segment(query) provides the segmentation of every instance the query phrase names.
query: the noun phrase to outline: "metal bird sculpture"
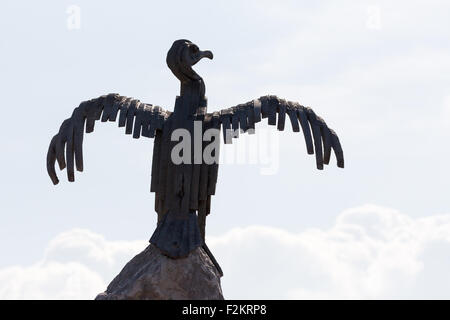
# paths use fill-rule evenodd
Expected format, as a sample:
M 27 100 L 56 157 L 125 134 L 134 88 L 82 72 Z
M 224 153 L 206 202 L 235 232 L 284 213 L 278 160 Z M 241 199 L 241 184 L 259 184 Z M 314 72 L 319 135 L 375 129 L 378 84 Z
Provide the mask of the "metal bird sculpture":
M 206 217 L 210 212 L 211 196 L 215 194 L 219 162 L 207 163 L 203 160 L 176 164 L 170 156 L 175 144 L 171 135 L 178 129 L 183 129 L 194 135 L 194 122 L 200 122 L 202 133 L 211 128 L 222 130 L 224 143 L 231 143 L 239 131 L 253 133 L 257 123 L 267 117 L 269 125 L 276 125 L 281 132 L 285 127 L 286 115 L 288 116 L 294 132 L 303 132 L 308 154 L 315 154 L 317 168 L 322 171 L 324 164 L 329 164 L 332 149 L 335 154 L 338 167 L 344 168 L 343 152 L 337 134 L 310 108 L 270 95 L 261 97 L 246 103 L 208 114 L 204 80 L 191 68 L 202 58 L 213 59 L 212 51 L 200 51 L 198 46 L 187 40 L 176 40 L 168 52 L 166 61 L 168 66 L 181 83 L 180 95 L 176 97 L 174 112 L 117 94 L 109 94 L 83 102 L 73 111 L 72 116 L 63 122 L 58 133 L 52 138 L 47 155 L 47 171 L 55 186 L 59 182 L 55 170 L 55 163 L 58 162 L 60 169 L 67 168 L 68 181 L 74 181 L 74 168 L 83 172 L 83 134 L 93 132 L 95 120 L 114 121 L 118 118 L 118 127 L 125 127 L 125 133 L 137 138 L 141 137 L 154 138 L 151 186 L 151 192 L 155 192 L 155 210 L 158 215 L 158 223 L 150 241 L 169 257 L 174 258 L 184 257 L 201 245 L 222 275 L 222 270 L 205 244 L 205 225 Z M 204 141 L 199 147 L 201 151 L 205 149 Z M 214 140 L 221 139 L 215 135 Z

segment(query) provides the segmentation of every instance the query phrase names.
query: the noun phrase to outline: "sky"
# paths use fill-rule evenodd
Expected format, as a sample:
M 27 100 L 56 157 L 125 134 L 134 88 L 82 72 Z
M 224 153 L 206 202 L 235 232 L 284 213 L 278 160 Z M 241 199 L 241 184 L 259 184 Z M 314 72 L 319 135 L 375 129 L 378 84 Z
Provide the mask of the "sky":
M 0 5 L 0 86 L 4 119 L 0 131 L 1 160 L 0 165 L 0 299 L 90 299 L 103 290 L 129 259 L 144 249 L 155 227 L 154 194 L 149 192 L 153 140 L 133 139 L 114 123 L 97 123 L 93 133 L 86 135 L 84 143 L 84 173 L 76 173 L 76 183 L 68 183 L 65 172 L 58 172 L 61 183 L 54 187 L 46 174 L 45 161 L 48 144 L 60 125 L 82 101 L 115 91 L 172 110 L 180 85 L 166 65 L 165 57 L 174 39 L 190 39 L 203 50 L 212 50 L 215 59 L 198 62 L 194 69 L 205 79 L 209 111 L 217 111 L 270 93 L 312 107 L 338 134 L 345 153 L 346 169 L 336 168 L 334 156 L 323 172 L 315 169 L 315 157 L 307 155 L 302 134 L 290 132 L 289 123 L 283 133 L 259 123 L 256 135 L 241 137 L 231 146 L 222 146 L 222 154 L 247 151 L 247 146 L 274 143 L 275 168 L 266 174 L 267 163 L 221 164 L 217 187 L 207 225 L 207 243 L 224 270 L 222 285 L 226 299 L 316 299 L 448 298 L 450 258 L 449 150 L 450 126 L 450 3 L 443 1 L 276 1 L 204 1 L 168 3 L 157 1 L 49 1 L 43 2 L 3 0 Z

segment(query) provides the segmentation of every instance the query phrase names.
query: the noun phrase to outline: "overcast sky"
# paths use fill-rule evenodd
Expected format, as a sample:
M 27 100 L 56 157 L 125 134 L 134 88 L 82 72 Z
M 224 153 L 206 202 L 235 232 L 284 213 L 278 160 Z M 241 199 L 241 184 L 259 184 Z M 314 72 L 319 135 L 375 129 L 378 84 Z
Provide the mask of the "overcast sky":
M 214 53 L 214 60 L 200 61 L 194 68 L 205 80 L 209 111 L 217 111 L 270 93 L 312 107 L 338 134 L 344 149 L 346 169 L 336 168 L 334 156 L 323 172 L 315 169 L 315 158 L 307 155 L 302 134 L 288 132 L 264 131 L 267 123 L 259 123 L 260 134 L 236 141 L 244 146 L 273 139 L 278 147 L 276 171 L 269 175 L 263 173 L 264 164 L 225 164 L 220 167 L 217 187 L 207 225 L 207 242 L 224 270 L 222 281 L 225 298 L 287 299 L 306 298 L 450 298 L 450 205 L 449 201 L 450 75 L 450 4 L 446 1 L 276 1 L 225 1 L 173 2 L 49 1 L 43 2 L 2 0 L 0 7 L 0 81 L 3 121 L 0 127 L 1 164 L 0 179 L 0 298 L 71 298 L 90 299 L 102 291 L 128 260 L 145 248 L 155 226 L 154 195 L 149 192 L 153 140 L 133 139 L 114 123 L 97 123 L 94 133 L 87 135 L 84 142 L 85 172 L 76 174 L 76 183 L 68 183 L 65 171 L 59 173 L 62 182 L 54 187 L 46 174 L 45 161 L 49 141 L 79 102 L 115 91 L 172 110 L 180 85 L 165 64 L 166 53 L 175 39 L 185 38 Z M 235 148 L 227 146 L 221 149 L 225 154 Z

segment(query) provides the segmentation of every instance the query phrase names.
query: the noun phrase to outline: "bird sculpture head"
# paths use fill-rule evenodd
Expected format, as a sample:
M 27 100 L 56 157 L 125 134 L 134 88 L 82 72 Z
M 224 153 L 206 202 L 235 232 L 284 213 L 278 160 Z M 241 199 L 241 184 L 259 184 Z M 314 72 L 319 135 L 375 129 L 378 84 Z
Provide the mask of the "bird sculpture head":
M 182 39 L 180 40 L 176 40 L 168 52 L 166 60 L 168 66 L 176 77 L 183 83 L 201 81 L 202 79 L 192 68 L 193 64 L 194 65 L 203 58 L 213 59 L 213 55 L 211 51 L 203 51 L 199 50 L 198 46 L 188 40 Z

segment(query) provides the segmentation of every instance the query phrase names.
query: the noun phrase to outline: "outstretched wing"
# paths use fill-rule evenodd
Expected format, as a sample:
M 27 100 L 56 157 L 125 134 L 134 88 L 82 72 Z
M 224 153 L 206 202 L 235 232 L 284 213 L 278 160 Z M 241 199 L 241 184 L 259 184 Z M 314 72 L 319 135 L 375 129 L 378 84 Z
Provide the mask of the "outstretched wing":
M 118 115 L 118 127 L 125 127 L 125 134 L 133 134 L 133 138 L 138 138 L 142 136 L 151 138 L 155 136 L 155 131 L 163 128 L 165 119 L 169 116 L 170 112 L 165 111 L 161 107 L 143 103 L 136 99 L 130 98 L 116 94 L 109 94 L 97 98 L 82 102 L 73 112 L 72 116 L 63 122 L 58 133 L 52 138 L 47 155 L 47 171 L 53 183 L 56 184 L 59 182 L 55 170 L 55 163 L 57 160 L 61 170 L 67 167 L 68 181 L 74 181 L 74 158 L 77 171 L 83 171 L 83 152 L 82 148 L 84 127 L 87 134 L 93 131 L 96 120 L 107 121 L 115 121 Z
M 211 117 L 218 118 L 222 126 L 224 141 L 226 143 L 232 143 L 232 138 L 239 137 L 239 131 L 244 132 L 254 133 L 255 124 L 261 121 L 262 118 L 268 118 L 268 125 L 277 125 L 278 130 L 283 131 L 285 127 L 286 114 L 289 118 L 294 132 L 298 132 L 302 129 L 306 144 L 307 154 L 316 154 L 316 163 L 319 170 L 323 169 L 323 164 L 329 164 L 331 153 L 331 149 L 333 149 L 337 160 L 337 166 L 343 168 L 344 166 L 344 158 L 342 149 L 337 135 L 333 130 L 328 127 L 323 119 L 315 114 L 311 108 L 302 106 L 298 103 L 284 100 L 272 95 L 261 97 L 250 102 L 216 112 L 211 114 Z

